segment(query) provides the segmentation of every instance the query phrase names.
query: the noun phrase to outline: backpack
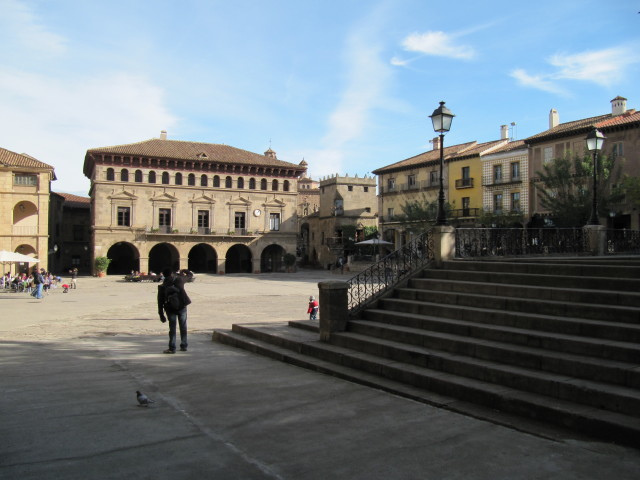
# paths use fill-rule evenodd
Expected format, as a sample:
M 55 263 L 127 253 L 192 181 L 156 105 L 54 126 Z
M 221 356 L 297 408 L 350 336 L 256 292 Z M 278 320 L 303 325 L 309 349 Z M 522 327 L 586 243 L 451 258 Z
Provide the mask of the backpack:
M 173 312 L 177 312 L 184 307 L 181 292 L 175 285 L 170 285 L 165 288 L 165 295 L 164 306 L 166 310 Z

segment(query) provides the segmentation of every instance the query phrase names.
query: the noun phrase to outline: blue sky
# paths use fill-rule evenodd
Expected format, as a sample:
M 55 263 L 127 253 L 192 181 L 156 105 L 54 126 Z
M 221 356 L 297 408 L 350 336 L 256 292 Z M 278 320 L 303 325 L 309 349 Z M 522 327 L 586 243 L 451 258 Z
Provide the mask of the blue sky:
M 610 112 L 610 100 L 620 94 L 628 99 L 628 108 L 640 108 L 640 2 L 628 0 L 498 1 L 363 0 L 222 0 L 112 0 L 105 2 L 78 0 L 0 0 L 0 147 L 33 156 L 55 167 L 57 178 L 52 190 L 87 195 L 89 183 L 81 172 L 86 149 L 135 142 L 159 136 L 166 129 L 170 139 L 221 143 L 260 153 L 271 146 L 282 160 L 298 163 L 304 158 L 314 179 L 336 173 L 361 175 L 432 148 L 429 142 L 435 135 L 428 117 L 443 99 L 456 116 L 445 144 L 499 139 L 500 125 L 515 123 L 512 136 L 521 139 L 547 129 L 549 109 L 558 109 L 561 123 Z

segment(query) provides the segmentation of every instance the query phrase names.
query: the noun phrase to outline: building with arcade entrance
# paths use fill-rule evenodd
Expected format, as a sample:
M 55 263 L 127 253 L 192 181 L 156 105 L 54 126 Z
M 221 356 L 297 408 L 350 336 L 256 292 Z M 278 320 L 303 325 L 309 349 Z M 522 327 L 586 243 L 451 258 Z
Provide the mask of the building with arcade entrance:
M 84 173 L 91 181 L 90 193 L 93 257 L 105 256 L 111 259 L 107 274 L 128 274 L 132 271 L 159 273 L 164 268 L 191 270 L 196 273 L 262 273 L 284 270 L 283 256 L 287 253 L 296 254 L 297 226 L 297 181 L 306 170 L 306 163 L 295 164 L 279 160 L 271 147 L 263 155 L 225 145 L 173 140 L 163 131 L 159 137 L 137 143 L 89 149 L 85 156 Z

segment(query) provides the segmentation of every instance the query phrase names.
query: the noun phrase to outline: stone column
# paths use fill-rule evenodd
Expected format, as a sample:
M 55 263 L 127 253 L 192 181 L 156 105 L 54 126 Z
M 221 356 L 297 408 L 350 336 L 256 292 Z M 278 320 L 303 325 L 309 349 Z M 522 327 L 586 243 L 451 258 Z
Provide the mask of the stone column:
M 586 235 L 589 241 L 589 248 L 592 255 L 604 255 L 606 247 L 606 227 L 601 225 L 586 225 L 584 228 Z
M 260 271 L 261 265 L 261 261 L 260 257 L 257 257 L 256 259 L 255 255 L 252 259 L 252 263 L 253 273 L 256 274 L 257 274 L 261 273 L 261 269 Z
M 226 272 L 226 258 L 222 257 L 218 257 L 217 262 L 217 273 L 220 274 L 225 274 Z
M 149 270 L 149 258 L 147 257 L 140 257 L 139 260 L 139 271 L 142 272 L 148 272 Z M 157 272 L 155 273 L 159 273 L 161 272 Z
M 345 331 L 348 318 L 348 283 L 341 281 L 324 281 L 318 283 L 319 290 L 320 330 L 320 337 L 321 341 L 328 341 L 332 333 L 337 332 Z
M 444 261 L 447 261 L 453 259 L 455 255 L 455 228 L 448 225 L 444 225 L 442 226 L 437 226 L 433 227 L 434 243 L 434 259 L 436 268 L 441 268 Z

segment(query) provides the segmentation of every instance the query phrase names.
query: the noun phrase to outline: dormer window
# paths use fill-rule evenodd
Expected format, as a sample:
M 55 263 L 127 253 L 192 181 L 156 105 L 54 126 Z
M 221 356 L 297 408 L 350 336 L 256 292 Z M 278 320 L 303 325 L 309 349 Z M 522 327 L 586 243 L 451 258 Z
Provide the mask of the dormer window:
M 197 158 L 204 159 L 208 159 L 208 157 L 206 153 L 202 152 L 197 155 Z

